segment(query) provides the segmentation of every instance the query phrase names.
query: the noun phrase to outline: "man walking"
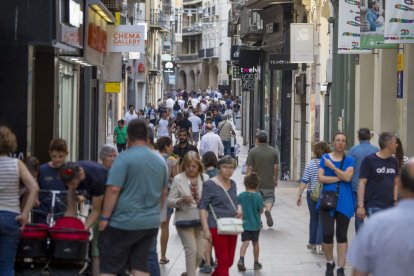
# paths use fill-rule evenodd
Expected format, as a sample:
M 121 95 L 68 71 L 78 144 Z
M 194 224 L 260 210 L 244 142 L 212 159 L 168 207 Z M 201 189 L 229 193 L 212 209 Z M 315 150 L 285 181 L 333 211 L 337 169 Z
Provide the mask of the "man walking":
M 225 155 L 231 155 L 231 143 L 232 135 L 236 135 L 232 125 L 227 119 L 227 117 L 226 117 L 217 125 L 218 130 L 218 134 L 220 137 L 222 141 L 224 147 L 224 151 Z
M 192 132 L 192 139 L 193 145 L 198 146 L 199 139 L 200 135 L 200 130 L 202 122 L 201 118 L 199 117 L 198 116 L 198 110 L 195 110 L 188 119 L 191 123 L 192 124 L 191 128 Z
M 167 113 L 168 114 L 166 110 L 162 110 L 161 113 L 161 117 L 158 121 L 156 128 L 157 134 L 157 138 L 166 137 L 170 137 L 170 131 L 169 126 L 170 122 L 167 117 Z
M 126 112 L 124 117 L 125 125 L 129 125 L 127 124 L 134 119 L 137 119 L 138 117 L 138 116 L 135 111 L 134 106 L 135 105 L 129 105 L 129 109 L 128 112 Z
M 165 202 L 168 190 L 167 185 L 167 171 L 166 164 L 159 155 L 148 148 L 147 143 L 148 130 L 144 120 L 132 120 L 127 129 L 129 149 L 121 154 L 115 161 L 109 173 L 104 199 L 103 210 L 100 218 L 99 229 L 101 231 L 99 239 L 100 261 L 100 276 L 115 275 L 122 272 L 127 265 L 134 276 L 149 275 L 147 268 L 147 260 L 152 242 L 160 225 L 160 214 L 162 206 Z
M 190 144 L 188 140 L 189 136 L 187 129 L 181 128 L 180 129 L 178 134 L 179 144 L 175 145 L 173 151 L 173 153 L 179 156 L 180 158 L 180 164 L 182 163 L 184 155 L 189 151 L 194 151 L 198 153 L 198 150 L 196 146 Z
M 360 171 L 360 177 L 358 189 L 358 203 L 356 215 L 362 220 L 367 215 L 369 216 L 377 212 L 387 208 L 392 207 L 398 198 L 397 180 L 398 172 L 398 164 L 396 158 L 392 156 L 396 151 L 397 145 L 395 136 L 389 132 L 385 132 L 380 135 L 379 140 L 380 151 L 374 154 L 368 156 L 363 160 Z
M 224 152 L 224 147 L 222 142 L 220 136 L 219 136 L 213 132 L 213 128 L 211 124 L 206 124 L 205 128 L 206 132 L 206 134 L 202 136 L 200 147 L 200 153 L 202 157 L 206 152 L 210 151 L 214 152 L 217 158 L 225 153 Z
M 348 254 L 348 258 L 354 269 L 353 276 L 367 276 L 371 274 L 377 276 L 399 275 L 400 276 L 413 274 L 412 270 L 414 257 L 414 241 L 412 237 L 414 226 L 414 187 L 414 160 L 412 159 L 402 168 L 401 175 L 401 182 L 399 182 L 399 187 L 401 199 L 397 206 L 381 212 L 369 219 L 364 225 L 354 240 L 351 244 Z
M 249 175 L 253 172 L 257 174 L 260 180 L 259 187 L 258 189 L 262 195 L 265 206 L 265 214 L 268 226 L 272 227 L 274 223 L 271 215 L 271 211 L 275 201 L 275 189 L 278 184 L 278 180 L 279 162 L 278 153 L 276 149 L 267 144 L 268 135 L 266 131 L 260 130 L 256 134 L 256 146 L 249 151 L 247 159 L 247 175 Z
M 378 152 L 378 148 L 374 146 L 370 143 L 372 136 L 368 128 L 360 128 L 358 131 L 358 138 L 360 143 L 352 147 L 349 152 L 348 155 L 353 158 L 355 162 L 354 167 L 354 173 L 352 179 L 352 187 L 355 194 L 355 198 L 357 198 L 357 194 L 359 178 L 361 164 L 364 159 L 368 156 Z M 356 216 L 355 219 L 355 230 L 357 233 L 363 221 Z

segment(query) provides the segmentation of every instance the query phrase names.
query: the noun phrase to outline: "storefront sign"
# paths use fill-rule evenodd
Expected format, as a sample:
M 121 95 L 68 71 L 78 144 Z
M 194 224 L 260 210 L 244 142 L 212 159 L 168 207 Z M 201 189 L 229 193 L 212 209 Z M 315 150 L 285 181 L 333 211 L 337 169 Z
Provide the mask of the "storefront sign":
M 260 64 L 261 50 L 251 50 L 241 49 L 240 54 L 239 64 L 242 83 L 242 91 L 254 91 L 255 86 L 255 82 L 258 75 L 260 75 Z
M 119 82 L 106 82 L 105 85 L 105 92 L 108 93 L 120 93 L 121 89 L 121 83 Z
M 360 33 L 361 16 L 360 13 L 360 2 L 355 0 L 339 0 L 338 37 L 338 54 L 356 54 L 371 53 L 371 49 L 365 49 L 361 48 Z
M 403 71 L 399 71 L 397 74 L 397 97 L 398 99 L 402 99 L 403 97 Z
M 233 46 L 235 45 L 231 46 L 231 60 L 236 60 L 237 62 L 240 58 L 240 51 L 242 46 Z
M 71 27 L 63 24 L 61 24 L 62 36 L 62 42 L 78 48 L 83 48 L 83 43 L 82 39 L 83 37 L 82 32 L 82 28 Z
M 69 21 L 70 25 L 71 25 L 78 28 L 83 24 L 83 13 L 81 10 L 81 5 L 73 0 L 69 0 Z
M 290 60 L 290 55 L 288 54 L 270 54 L 269 57 L 269 70 L 297 70 L 298 68 L 298 64 L 296 63 L 291 63 Z
M 314 63 L 314 32 L 312 23 L 291 23 L 290 26 L 291 30 L 290 43 L 290 63 Z
M 145 42 L 146 24 L 142 24 L 140 25 L 127 25 L 111 26 L 107 26 L 108 32 L 108 37 L 107 41 L 108 45 L 108 52 L 138 52 L 145 53 Z
M 241 77 L 240 67 L 238 66 L 232 66 L 232 79 L 240 79 Z
M 163 72 L 166 73 L 174 73 L 174 67 L 175 67 L 173 62 L 171 61 L 166 61 L 168 62 L 163 62 Z
M 384 34 L 385 43 L 414 43 L 414 2 L 411 0 L 387 0 L 386 3 L 385 25 L 385 29 Z
M 88 46 L 98 51 L 103 53 L 106 52 L 107 44 L 106 45 L 107 39 L 107 32 L 100 27 L 92 23 L 90 23 L 88 29 Z
M 347 21 L 348 25 L 360 25 L 360 37 L 361 47 L 369 49 L 380 48 L 395 48 L 399 45 L 395 44 L 385 44 L 384 39 L 384 28 L 385 24 L 384 17 L 386 13 L 384 9 L 385 5 L 384 1 L 367 0 L 367 1 L 361 2 L 360 17 L 361 21 L 359 23 L 355 21 Z
M 129 52 L 129 59 L 140 59 L 140 52 Z

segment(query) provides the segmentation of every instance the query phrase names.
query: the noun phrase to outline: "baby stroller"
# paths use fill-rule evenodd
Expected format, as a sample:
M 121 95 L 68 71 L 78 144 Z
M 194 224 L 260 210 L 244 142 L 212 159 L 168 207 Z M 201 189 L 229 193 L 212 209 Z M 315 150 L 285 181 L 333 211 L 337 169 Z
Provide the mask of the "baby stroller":
M 49 224 L 36 223 L 26 225 L 21 235 L 16 258 L 15 266 L 16 276 L 39 276 L 43 275 L 58 276 L 64 276 L 87 275 L 86 269 L 88 265 L 89 232 L 84 229 L 84 225 L 80 219 L 72 217 L 65 217 L 55 218 L 58 214 L 54 212 L 55 207 L 56 197 L 52 196 L 52 207 Z M 54 195 L 60 193 L 66 193 L 59 191 L 46 191 Z

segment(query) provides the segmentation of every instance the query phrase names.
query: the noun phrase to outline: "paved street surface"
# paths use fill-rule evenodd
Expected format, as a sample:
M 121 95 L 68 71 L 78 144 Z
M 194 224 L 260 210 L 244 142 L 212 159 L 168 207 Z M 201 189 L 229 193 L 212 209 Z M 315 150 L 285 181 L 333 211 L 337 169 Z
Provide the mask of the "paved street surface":
M 260 275 L 295 276 L 320 276 L 325 274 L 325 263 L 323 255 L 317 255 L 312 253 L 306 247 L 308 239 L 308 226 L 309 216 L 305 198 L 304 203 L 300 208 L 295 204 L 298 183 L 291 181 L 285 181 L 280 183 L 276 191 L 276 205 L 272 211 L 275 224 L 272 228 L 268 228 L 263 215 L 262 219 L 264 227 L 260 235 L 260 261 L 263 265 L 263 269 L 257 272 L 253 270 L 253 261 L 252 246 L 249 247 L 245 259 L 246 268 L 249 269 L 244 273 L 238 272 L 236 264 L 239 257 L 239 251 L 241 243 L 239 238 L 235 256 L 235 263 L 231 269 L 230 275 Z M 171 261 L 165 265 L 161 265 L 161 275 L 178 276 L 185 271 L 185 254 L 179 238 L 174 227 L 171 222 L 170 233 L 170 238 L 167 251 L 167 258 Z M 241 173 L 241 165 L 246 161 L 248 148 L 242 146 L 239 156 L 239 165 L 233 177 L 238 185 L 238 193 L 244 191 L 243 180 L 243 176 Z M 349 235 L 350 241 L 354 235 L 354 223 L 352 219 L 350 224 Z M 346 274 L 351 276 L 351 267 L 346 267 Z M 241 145 L 242 140 L 238 136 L 238 141 Z M 198 275 L 208 275 L 200 273 Z
M 303 200 L 303 204 L 300 208 L 296 206 L 296 198 L 298 182 L 292 181 L 281 181 L 276 190 L 276 204 L 272 211 L 275 224 L 272 228 L 268 228 L 263 215 L 262 219 L 264 227 L 261 232 L 259 241 L 260 247 L 260 261 L 264 267 L 259 271 L 253 271 L 253 259 L 252 248 L 250 245 L 245 256 L 246 273 L 238 272 L 236 264 L 239 258 L 239 252 L 241 244 L 240 236 L 236 250 L 234 264 L 231 269 L 230 275 L 243 275 L 310 276 L 324 276 L 326 263 L 323 255 L 318 255 L 313 253 L 305 247 L 308 241 L 308 229 L 309 215 L 305 197 Z M 185 270 L 185 254 L 179 237 L 172 222 L 172 217 L 170 228 L 170 238 L 167 251 L 167 257 L 170 261 L 168 264 L 160 265 L 162 276 L 180 276 Z M 243 178 L 244 177 L 241 173 L 241 167 L 247 157 L 248 147 L 242 145 L 242 140 L 240 136 L 240 132 L 236 131 L 238 135 L 237 141 L 241 146 L 241 151 L 239 155 L 239 165 L 232 178 L 238 183 L 238 193 L 244 191 Z M 348 237 L 351 242 L 354 235 L 354 220 L 352 219 L 350 223 Z M 351 275 L 351 267 L 346 266 L 346 275 Z M 112 141 L 112 136 L 107 138 L 109 143 Z M 199 273 L 200 276 L 208 274 Z M 158 246 L 158 252 L 160 252 L 159 245 Z

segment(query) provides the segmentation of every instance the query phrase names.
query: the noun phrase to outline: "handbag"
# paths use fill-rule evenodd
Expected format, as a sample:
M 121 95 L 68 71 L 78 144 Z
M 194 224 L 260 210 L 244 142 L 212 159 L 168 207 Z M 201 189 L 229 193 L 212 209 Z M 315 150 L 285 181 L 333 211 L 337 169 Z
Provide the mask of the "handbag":
M 314 188 L 310 193 L 310 197 L 313 201 L 317 202 L 321 194 L 323 187 L 323 183 L 319 181 L 318 182 Z M 315 159 L 314 161 L 316 164 L 318 169 L 319 169 L 319 165 L 317 161 Z
M 326 191 L 322 193 L 321 198 L 320 205 L 321 209 L 326 210 L 336 209 L 339 196 L 340 186 L 340 181 L 336 183 L 336 191 Z M 345 159 L 345 155 L 344 154 L 342 161 L 341 160 L 340 170 L 342 170 L 343 164 Z
M 216 221 L 217 225 L 217 230 L 218 234 L 223 235 L 237 235 L 244 232 L 243 224 L 243 220 L 239 218 L 225 217 L 227 218 L 218 218 L 211 204 L 209 204 L 209 206 Z M 224 191 L 230 201 L 230 202 L 235 210 L 237 211 L 237 209 L 232 200 L 230 196 L 223 186 L 222 187 L 221 183 L 215 181 Z

